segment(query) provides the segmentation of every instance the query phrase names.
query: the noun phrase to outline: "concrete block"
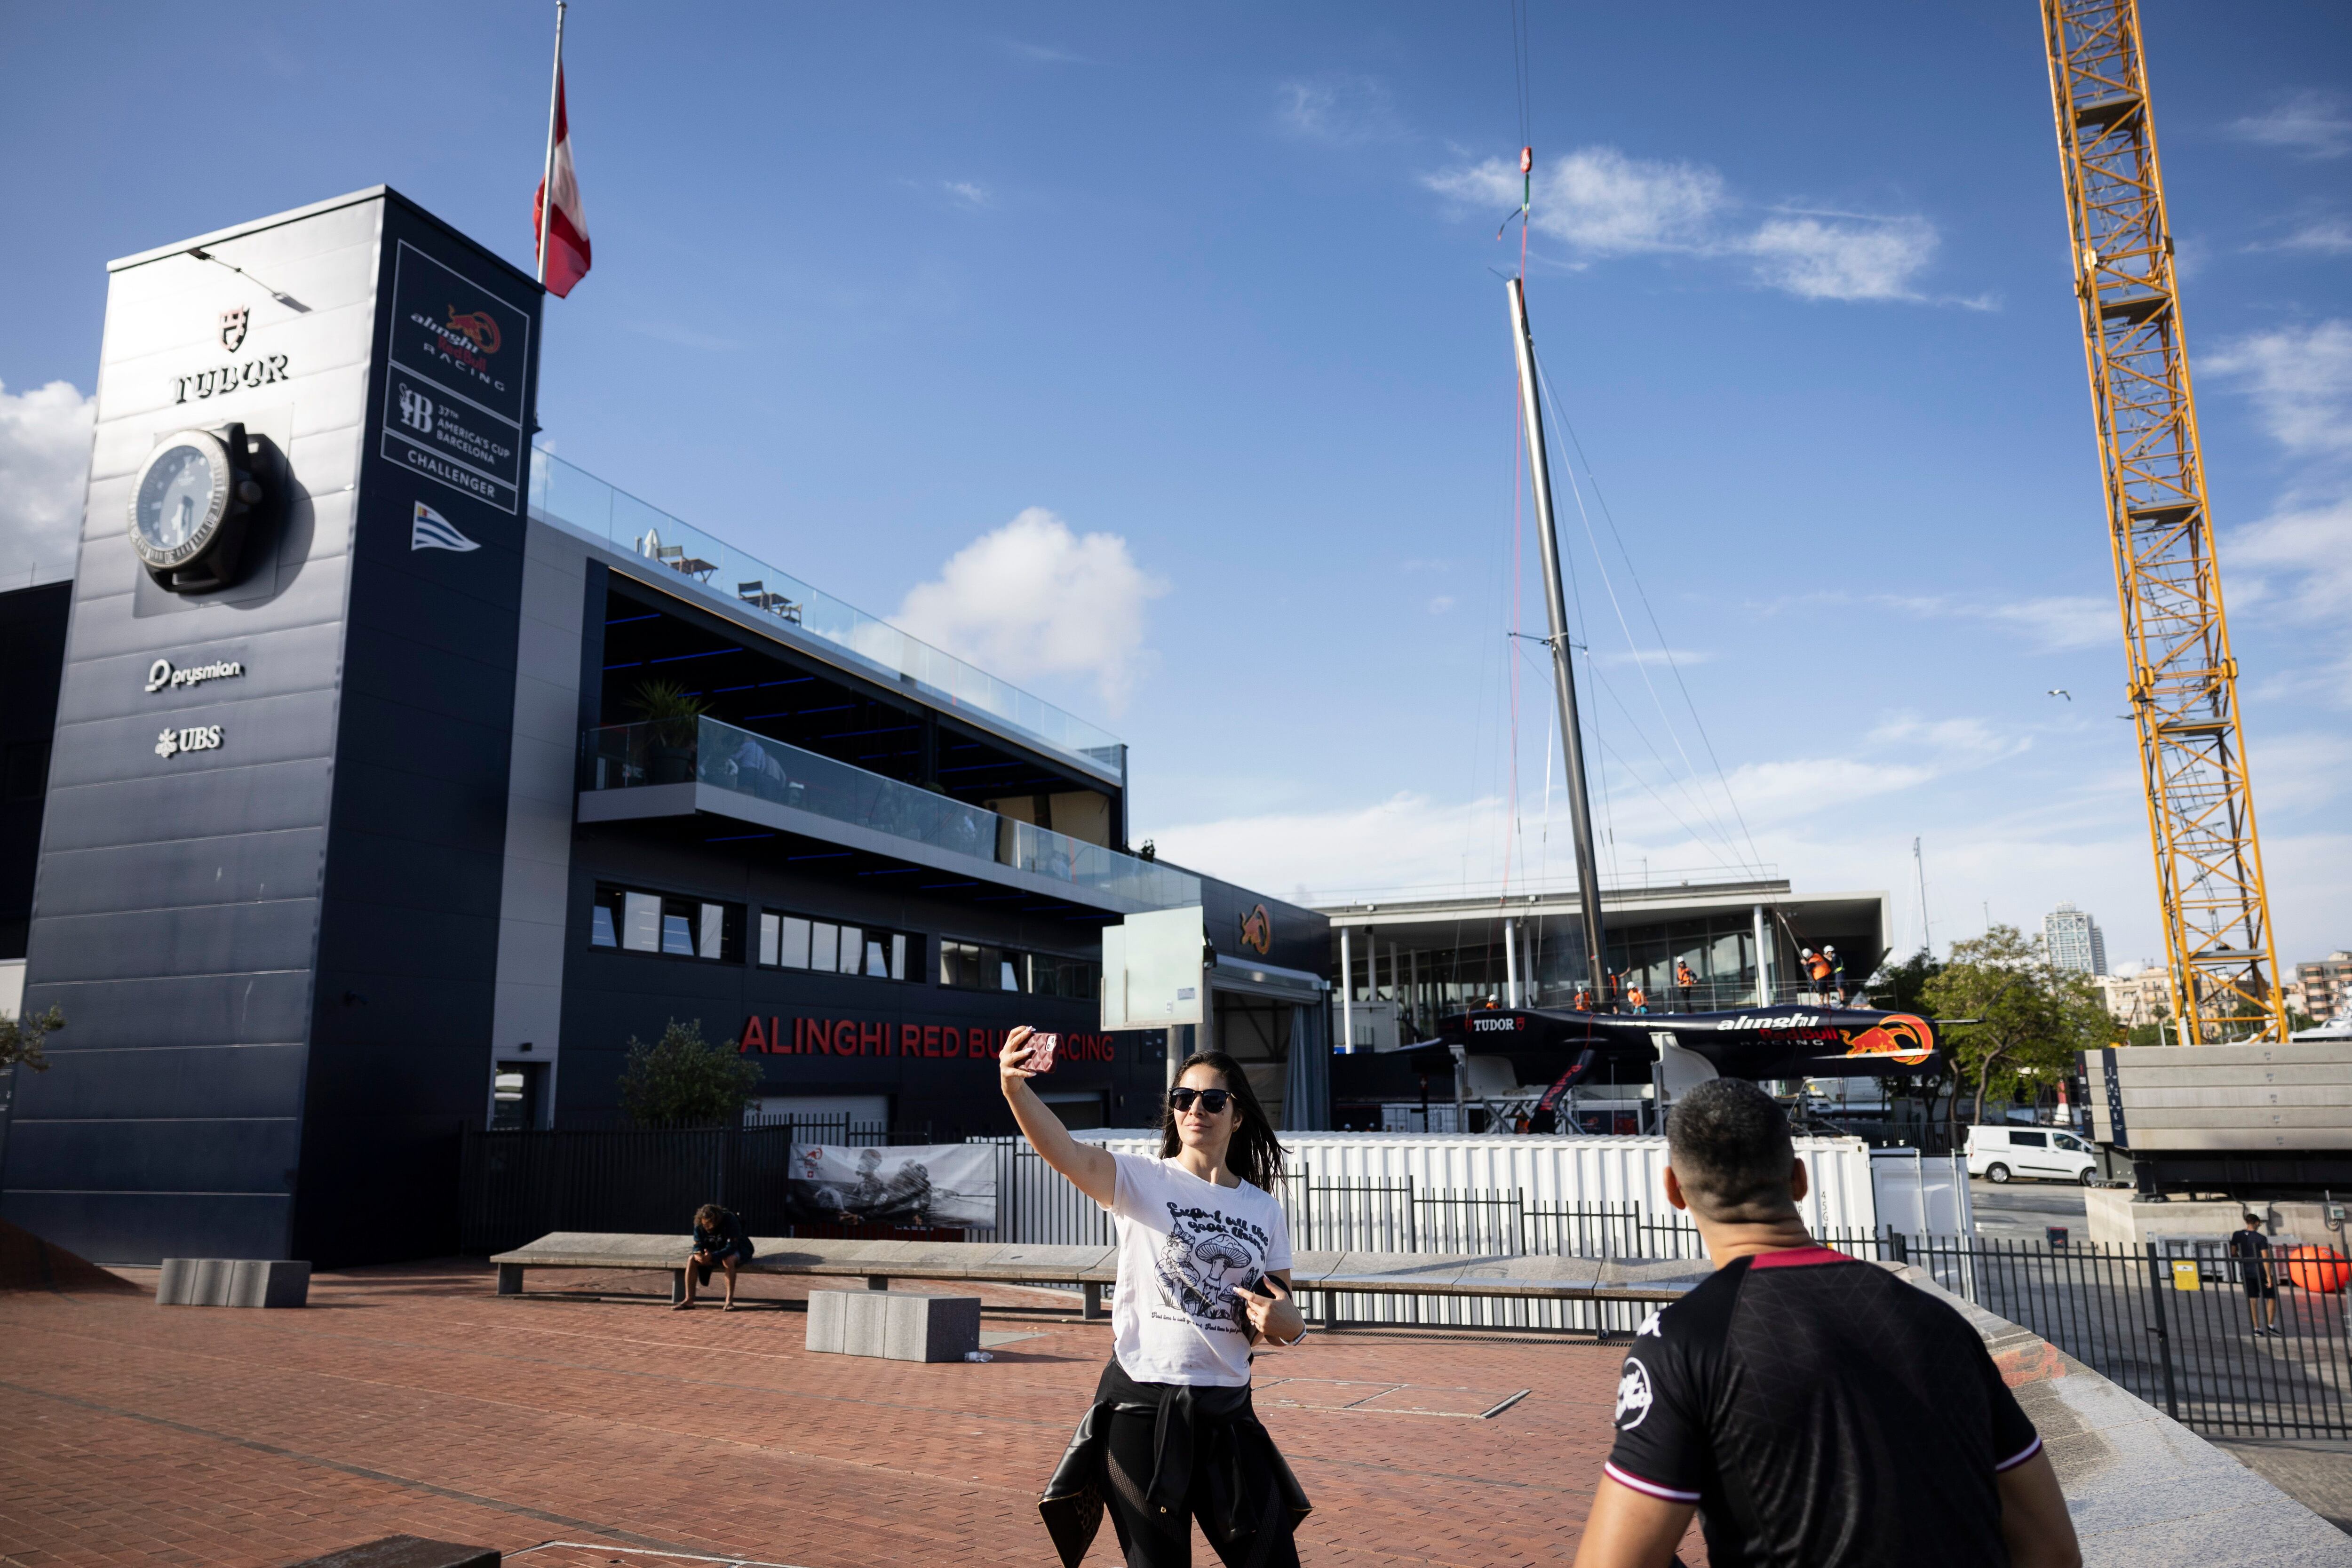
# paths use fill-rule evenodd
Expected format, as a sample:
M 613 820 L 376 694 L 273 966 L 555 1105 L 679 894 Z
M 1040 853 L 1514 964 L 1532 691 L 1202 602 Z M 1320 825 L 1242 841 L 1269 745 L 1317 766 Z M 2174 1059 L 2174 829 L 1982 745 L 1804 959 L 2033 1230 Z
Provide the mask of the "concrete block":
M 845 1353 L 845 1292 L 819 1290 L 810 1292 L 807 1307 L 805 1349 L 811 1352 Z
M 156 1299 L 159 1305 L 283 1308 L 305 1306 L 310 1269 L 305 1260 L 199 1259 L 164 1259 L 159 1276 Z
M 880 1358 L 886 1356 L 887 1344 L 887 1292 L 845 1293 L 844 1354 Z
M 237 1260 L 233 1266 L 229 1305 L 242 1307 L 278 1309 L 305 1306 L 311 1266 L 305 1260 Z
M 884 1295 L 887 1318 L 883 1355 L 888 1359 L 930 1363 L 961 1361 L 968 1352 L 979 1350 L 981 1304 L 980 1298 L 892 1292 Z
M 917 1362 L 953 1362 L 980 1347 L 980 1298 L 887 1291 L 811 1291 L 805 1343 L 808 1351 Z

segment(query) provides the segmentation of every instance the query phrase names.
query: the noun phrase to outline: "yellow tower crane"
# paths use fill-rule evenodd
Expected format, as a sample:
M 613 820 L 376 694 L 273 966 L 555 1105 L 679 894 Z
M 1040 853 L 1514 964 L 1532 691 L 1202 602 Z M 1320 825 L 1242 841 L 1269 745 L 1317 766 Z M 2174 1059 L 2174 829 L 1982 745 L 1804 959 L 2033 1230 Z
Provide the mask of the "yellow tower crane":
M 2231 656 L 2213 539 L 2136 0 L 2041 0 L 2082 321 L 2144 783 L 2168 957 L 2172 1008 L 2187 1043 L 2225 1037 L 2287 1039 L 2237 696 L 2238 666 Z

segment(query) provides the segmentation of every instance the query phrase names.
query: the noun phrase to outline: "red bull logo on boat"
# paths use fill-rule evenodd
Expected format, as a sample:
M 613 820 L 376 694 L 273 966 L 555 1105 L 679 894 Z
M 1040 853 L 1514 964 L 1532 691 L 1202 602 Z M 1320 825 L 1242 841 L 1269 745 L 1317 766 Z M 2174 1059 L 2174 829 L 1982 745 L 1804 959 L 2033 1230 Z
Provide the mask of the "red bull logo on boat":
M 1934 1053 L 1933 1033 L 1924 1020 L 1909 1015 L 1893 1015 L 1865 1028 L 1845 1033 L 1848 1047 L 1844 1054 L 1850 1057 L 1887 1057 L 1907 1067 L 1925 1063 Z

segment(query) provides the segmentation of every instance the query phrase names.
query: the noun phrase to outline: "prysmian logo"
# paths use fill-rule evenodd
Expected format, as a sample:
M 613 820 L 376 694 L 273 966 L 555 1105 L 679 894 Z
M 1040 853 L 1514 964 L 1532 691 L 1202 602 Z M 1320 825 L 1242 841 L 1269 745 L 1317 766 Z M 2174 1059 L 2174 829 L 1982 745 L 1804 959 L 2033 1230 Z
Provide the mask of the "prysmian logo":
M 1525 1019 L 1517 1016 L 1485 1017 L 1473 1016 L 1471 1020 L 1472 1032 L 1496 1032 L 1517 1031 L 1525 1028 Z
M 217 725 L 161 731 L 154 751 L 159 757 L 169 759 L 180 753 L 219 749 L 223 742 L 222 726 Z
M 205 665 L 175 668 L 167 658 L 158 658 L 150 666 L 145 685 L 146 691 L 152 693 L 168 689 L 191 688 L 209 680 L 243 676 L 246 672 L 241 661 L 216 661 Z

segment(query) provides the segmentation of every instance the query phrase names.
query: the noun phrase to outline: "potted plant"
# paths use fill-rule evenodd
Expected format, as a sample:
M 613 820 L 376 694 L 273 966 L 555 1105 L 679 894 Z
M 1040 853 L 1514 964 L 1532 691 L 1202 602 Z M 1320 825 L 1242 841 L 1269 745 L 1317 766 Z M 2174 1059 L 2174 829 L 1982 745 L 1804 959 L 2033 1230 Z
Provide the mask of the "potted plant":
M 648 782 L 656 784 L 690 782 L 695 778 L 698 721 L 708 709 L 704 700 L 671 681 L 646 680 L 636 686 L 630 703 L 645 722 L 650 743 Z

